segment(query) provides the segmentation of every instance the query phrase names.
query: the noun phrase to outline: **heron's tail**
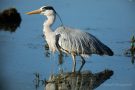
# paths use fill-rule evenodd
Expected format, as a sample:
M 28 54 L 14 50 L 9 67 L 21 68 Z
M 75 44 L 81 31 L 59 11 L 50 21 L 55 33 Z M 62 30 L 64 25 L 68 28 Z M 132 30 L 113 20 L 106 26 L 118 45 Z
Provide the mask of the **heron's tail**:
M 106 45 L 104 46 L 105 50 L 104 48 L 104 54 L 106 55 L 113 56 L 114 54 L 112 50 L 108 47 Z
M 112 50 L 107 46 L 101 42 L 97 40 L 99 42 L 95 44 L 96 48 L 96 53 L 100 55 L 106 55 L 113 56 L 114 54 Z
M 106 45 L 101 42 L 97 39 L 95 37 L 94 47 L 96 48 L 96 52 L 100 55 L 106 55 L 113 56 L 114 54 L 112 50 Z

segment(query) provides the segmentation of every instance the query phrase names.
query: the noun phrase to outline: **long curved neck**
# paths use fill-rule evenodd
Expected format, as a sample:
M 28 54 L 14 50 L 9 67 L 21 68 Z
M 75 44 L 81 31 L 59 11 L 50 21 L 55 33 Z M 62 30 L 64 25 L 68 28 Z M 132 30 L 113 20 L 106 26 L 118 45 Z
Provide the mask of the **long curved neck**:
M 55 20 L 55 15 L 49 15 L 51 16 L 47 16 L 47 20 L 44 22 L 43 27 L 44 25 L 43 32 L 45 33 L 52 32 L 51 27 Z

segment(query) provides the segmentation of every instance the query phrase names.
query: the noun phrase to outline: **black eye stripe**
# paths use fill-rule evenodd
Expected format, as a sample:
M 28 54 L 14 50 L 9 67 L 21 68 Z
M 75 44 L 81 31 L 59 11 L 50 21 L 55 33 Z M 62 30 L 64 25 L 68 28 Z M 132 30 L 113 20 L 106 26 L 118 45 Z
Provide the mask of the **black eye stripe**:
M 41 9 L 43 10 L 53 10 L 56 14 L 56 12 L 52 6 L 46 6 Z
M 42 9 L 47 10 L 54 10 L 53 7 L 49 6 L 45 6 L 47 7 L 43 7 Z

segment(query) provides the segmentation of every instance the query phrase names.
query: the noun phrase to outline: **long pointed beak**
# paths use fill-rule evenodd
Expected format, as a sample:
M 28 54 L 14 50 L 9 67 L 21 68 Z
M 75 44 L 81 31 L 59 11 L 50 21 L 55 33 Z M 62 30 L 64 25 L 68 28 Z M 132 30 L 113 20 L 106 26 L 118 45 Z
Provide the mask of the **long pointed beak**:
M 29 15 L 34 14 L 40 14 L 41 12 L 41 10 L 39 9 L 37 10 L 36 10 L 29 12 L 25 13 Z

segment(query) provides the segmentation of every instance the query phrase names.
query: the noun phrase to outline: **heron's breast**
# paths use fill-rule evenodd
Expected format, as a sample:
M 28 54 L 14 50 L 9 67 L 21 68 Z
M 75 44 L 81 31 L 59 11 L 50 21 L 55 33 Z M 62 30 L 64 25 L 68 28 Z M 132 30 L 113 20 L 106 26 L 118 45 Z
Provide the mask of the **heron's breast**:
M 49 35 L 51 36 L 46 36 L 46 40 L 49 47 L 49 50 L 53 52 L 57 51 L 56 50 L 55 40 L 53 36 Z

